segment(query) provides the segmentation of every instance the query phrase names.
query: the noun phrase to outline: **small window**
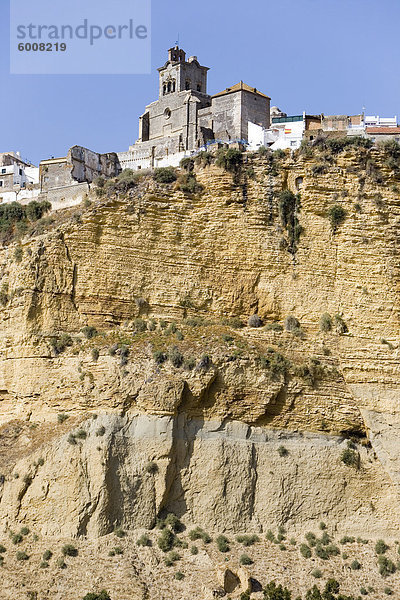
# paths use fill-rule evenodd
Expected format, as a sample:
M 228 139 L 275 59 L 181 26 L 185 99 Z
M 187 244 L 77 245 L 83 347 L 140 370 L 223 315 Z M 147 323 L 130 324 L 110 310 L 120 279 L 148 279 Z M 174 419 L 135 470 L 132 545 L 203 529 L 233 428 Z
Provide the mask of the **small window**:
M 21 177 L 23 173 L 22 169 L 19 169 L 19 174 Z
M 4 181 L 0 180 L 0 187 L 3 187 L 3 182 Z
M 200 92 L 201 92 L 201 86 L 199 83 L 197 86 L 197 91 Z
M 168 108 L 166 108 L 164 112 L 164 115 L 166 119 L 169 119 L 171 116 L 171 110 Z
M 185 85 L 185 90 L 189 90 L 190 88 L 190 80 L 186 80 Z
M 6 169 L 4 168 L 2 168 L 1 173 L 4 174 L 6 173 Z

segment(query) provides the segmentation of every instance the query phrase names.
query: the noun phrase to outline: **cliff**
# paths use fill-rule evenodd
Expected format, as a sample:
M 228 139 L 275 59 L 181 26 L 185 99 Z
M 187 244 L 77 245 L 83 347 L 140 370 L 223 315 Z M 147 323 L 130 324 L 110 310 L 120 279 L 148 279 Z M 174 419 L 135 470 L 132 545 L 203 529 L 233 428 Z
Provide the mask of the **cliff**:
M 93 200 L 90 206 L 54 223 L 48 232 L 25 238 L 0 250 L 0 383 L 1 449 L 0 522 L 5 533 L 26 525 L 42 539 L 86 538 L 91 545 L 120 526 L 126 531 L 153 527 L 158 516 L 173 512 L 188 526 L 200 525 L 214 534 L 245 532 L 261 534 L 282 525 L 296 535 L 324 520 L 332 534 L 394 538 L 400 529 L 399 504 L 400 462 L 397 441 L 400 432 L 399 377 L 399 256 L 400 178 L 384 149 L 347 148 L 337 153 L 316 149 L 293 156 L 245 155 L 245 162 L 235 175 L 212 164 L 194 168 L 202 193 L 186 194 L 176 184 L 162 185 L 145 175 L 128 192 Z M 258 328 L 247 325 L 252 314 L 262 321 Z M 137 598 L 146 594 L 138 583 Z

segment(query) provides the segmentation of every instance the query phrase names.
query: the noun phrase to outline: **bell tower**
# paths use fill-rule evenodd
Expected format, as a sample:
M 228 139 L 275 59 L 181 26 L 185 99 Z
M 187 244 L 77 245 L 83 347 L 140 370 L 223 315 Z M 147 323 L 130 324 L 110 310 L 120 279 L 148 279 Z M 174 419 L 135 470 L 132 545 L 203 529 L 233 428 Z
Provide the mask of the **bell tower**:
M 168 49 L 168 59 L 164 66 L 159 68 L 159 99 L 169 95 L 184 91 L 196 92 L 200 94 L 207 95 L 207 75 L 208 67 L 201 66 L 198 61 L 196 56 L 191 56 L 187 61 L 185 51 L 177 46 Z

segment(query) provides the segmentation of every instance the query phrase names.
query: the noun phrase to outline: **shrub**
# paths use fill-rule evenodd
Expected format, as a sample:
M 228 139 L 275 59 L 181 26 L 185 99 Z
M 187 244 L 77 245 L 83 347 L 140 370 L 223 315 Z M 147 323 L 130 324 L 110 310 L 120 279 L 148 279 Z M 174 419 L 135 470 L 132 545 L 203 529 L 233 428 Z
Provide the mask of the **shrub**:
M 100 426 L 96 431 L 96 436 L 99 437 L 103 436 L 105 434 L 106 430 L 104 426 Z
M 325 548 L 319 543 L 317 543 L 315 547 L 315 554 L 317 557 L 322 559 L 325 560 L 329 559 L 329 555 Z
M 193 541 L 195 541 L 202 538 L 203 542 L 207 544 L 211 542 L 212 540 L 208 533 L 205 532 L 202 528 L 198 527 L 197 527 L 189 532 L 189 538 Z
M 51 551 L 50 550 L 46 550 L 43 554 L 43 557 L 42 557 L 44 561 L 47 561 L 51 559 L 53 555 Z
M 196 366 L 196 370 L 199 371 L 207 371 L 210 366 L 212 362 L 209 356 L 207 355 L 203 355 L 199 361 Z
M 276 322 L 271 322 L 273 323 L 269 323 L 265 326 L 265 330 L 270 331 L 275 331 L 279 332 L 283 331 L 283 327 L 280 323 Z
M 169 350 L 168 353 L 168 357 L 170 361 L 175 368 L 178 368 L 182 366 L 183 362 L 183 356 L 180 351 L 176 346 L 172 346 Z
M 213 155 L 209 152 L 205 151 L 201 151 L 196 155 L 195 160 L 196 164 L 200 164 L 203 167 L 207 166 L 212 163 Z
M 23 537 L 21 533 L 16 533 L 11 535 L 11 540 L 13 544 L 18 544 L 23 541 Z
M 230 552 L 229 541 L 224 535 L 219 535 L 216 539 L 216 543 L 219 551 L 223 553 Z
M 291 593 L 286 587 L 282 587 L 281 583 L 278 587 L 274 581 L 273 581 L 266 585 L 263 591 L 264 595 L 264 600 L 291 600 Z
M 22 261 L 23 255 L 23 248 L 20 246 L 18 246 L 14 251 L 14 258 L 17 263 L 19 263 Z
M 320 330 L 324 332 L 326 332 L 331 331 L 332 327 L 332 318 L 330 314 L 329 313 L 325 313 L 321 316 L 320 321 Z
M 184 574 L 182 572 L 178 571 L 179 572 L 176 572 L 174 576 L 176 580 L 182 580 L 184 578 Z
M 349 567 L 353 570 L 360 570 L 361 568 L 361 564 L 357 559 L 353 560 Z
M 288 450 L 282 445 L 278 447 L 278 453 L 280 457 L 284 457 L 288 455 Z
M 191 554 L 193 555 L 197 555 L 198 553 L 198 547 L 194 545 L 192 545 L 190 549 Z
M 375 547 L 375 552 L 379 555 L 385 554 L 389 547 L 382 539 L 380 539 L 376 542 Z
M 118 538 L 122 538 L 126 536 L 126 534 L 124 530 L 120 527 L 116 527 L 114 530 L 114 536 L 115 534 Z
M 250 316 L 248 320 L 248 326 L 250 327 L 257 328 L 262 326 L 262 322 L 260 318 L 257 314 L 254 314 Z
M 312 554 L 312 552 L 308 545 L 306 544 L 301 544 L 300 547 L 300 551 L 301 555 L 305 558 L 311 558 Z
M 289 368 L 290 364 L 285 357 L 271 348 L 268 348 L 267 355 L 261 357 L 260 361 L 262 367 L 268 369 L 270 375 L 272 379 L 276 379 L 281 376 L 285 377 Z
M 103 590 L 99 593 L 89 593 L 84 596 L 83 600 L 111 600 L 111 598 L 108 593 L 104 590 Z
M 347 466 L 359 467 L 359 453 L 349 448 L 347 448 L 342 452 L 341 457 L 341 461 Z
M 83 429 L 79 429 L 74 435 L 75 438 L 82 439 L 86 439 L 87 437 L 87 432 Z
M 396 565 L 389 559 L 385 556 L 381 554 L 378 558 L 378 562 L 379 572 L 383 577 L 385 577 L 396 572 Z
M 19 561 L 25 561 L 29 559 L 29 558 L 28 554 L 24 551 L 18 551 L 16 554 L 16 559 Z
M 136 318 L 134 321 L 134 326 L 135 332 L 139 333 L 143 332 L 147 330 L 147 325 L 146 321 L 140 318 Z
M 217 151 L 216 160 L 215 164 L 219 167 L 225 170 L 233 173 L 237 173 L 240 168 L 242 164 L 242 152 L 239 150 L 231 148 L 222 148 Z
M 259 541 L 259 537 L 258 536 L 253 534 L 254 535 L 240 535 L 236 536 L 236 540 L 237 542 L 242 544 L 247 547 L 253 545 L 254 543 Z
M 300 328 L 300 324 L 299 320 L 295 317 L 291 315 L 290 315 L 285 318 L 284 325 L 286 331 L 290 332 L 294 332 Z
M 311 573 L 311 575 L 315 578 L 321 578 L 322 576 L 322 572 L 318 569 L 314 569 Z
M 73 345 L 73 341 L 70 335 L 66 334 L 62 334 L 59 338 L 57 337 L 52 337 L 50 340 L 50 344 L 53 350 L 56 355 L 60 354 L 67 348 L 65 347 L 69 347 Z
M 114 551 L 115 555 L 122 555 L 123 553 L 123 549 L 120 547 L 118 546 L 114 548 Z
M 6 552 L 6 549 L 4 545 L 0 544 L 0 554 L 2 554 Z
M 240 564 L 245 565 L 249 565 L 253 564 L 254 561 L 246 554 L 242 554 L 239 560 Z
M 324 590 L 326 594 L 339 594 L 340 589 L 340 585 L 338 581 L 333 578 L 329 578 L 326 583 L 325 586 L 325 590 Z
M 194 173 L 185 173 L 180 176 L 178 180 L 178 186 L 180 190 L 186 194 L 197 194 L 203 191 L 204 188 L 203 185 L 198 182 Z
M 76 445 L 77 443 L 75 436 L 73 433 L 70 433 L 67 439 L 68 443 L 72 445 Z
M 172 531 L 166 528 L 161 531 L 162 532 L 157 541 L 158 546 L 163 552 L 167 552 L 171 550 L 174 544 L 175 538 L 175 537 Z
M 303 229 L 300 224 L 298 216 L 301 208 L 300 200 L 300 196 L 288 190 L 283 190 L 279 196 L 279 211 L 282 224 L 287 233 L 288 241 L 287 249 L 293 255 L 297 250 L 297 244 Z
M 141 546 L 146 547 L 151 546 L 151 539 L 145 534 L 143 534 L 136 542 L 138 546 Z
M 177 180 L 177 176 L 175 170 L 171 167 L 161 167 L 154 170 L 153 177 L 156 182 L 162 184 L 167 184 L 172 183 Z
M 337 333 L 341 334 L 346 333 L 348 332 L 348 328 L 346 324 L 341 315 L 337 314 L 334 317 L 334 325 L 337 332 Z
M 172 513 L 168 513 L 164 521 L 165 525 L 169 527 L 175 532 L 179 532 L 183 530 L 183 525 L 179 519 L 176 515 Z
M 95 337 L 98 334 L 97 329 L 91 326 L 86 326 L 81 329 L 81 331 L 86 339 L 91 339 Z
M 145 468 L 146 472 L 150 474 L 155 475 L 157 472 L 158 474 L 158 466 L 156 462 L 152 461 L 151 461 L 149 462 L 148 462 Z
M 340 554 L 340 550 L 339 549 L 336 545 L 332 544 L 328 544 L 325 549 L 329 556 L 337 556 Z
M 337 231 L 338 227 L 343 224 L 346 218 L 347 214 L 346 210 L 342 206 L 338 205 L 333 205 L 329 210 L 327 215 L 331 224 L 332 230 L 334 234 Z
M 70 544 L 67 544 L 62 547 L 62 552 L 63 556 L 66 556 L 75 557 L 78 555 L 78 551 L 76 547 Z
M 93 361 L 96 362 L 97 362 L 98 359 L 100 354 L 98 349 L 97 348 L 93 348 L 91 351 L 91 356 Z
M 49 563 L 46 561 L 41 561 L 39 567 L 43 569 L 49 567 Z
M 235 329 L 239 329 L 243 327 L 243 323 L 239 317 L 233 317 L 229 318 L 226 318 L 222 320 L 222 324 L 230 327 Z
M 365 587 L 361 587 L 360 590 L 360 594 L 363 595 L 368 595 L 368 592 L 366 588 Z
M 392 595 L 393 594 L 393 590 L 391 588 L 387 587 L 384 588 L 384 593 L 388 595 Z

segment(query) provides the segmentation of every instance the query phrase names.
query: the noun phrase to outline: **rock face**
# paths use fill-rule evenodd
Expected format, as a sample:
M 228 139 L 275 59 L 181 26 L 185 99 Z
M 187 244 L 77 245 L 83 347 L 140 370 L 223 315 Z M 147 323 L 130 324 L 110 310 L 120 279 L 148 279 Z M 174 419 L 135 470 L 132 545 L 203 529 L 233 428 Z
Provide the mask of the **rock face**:
M 395 172 L 389 171 L 383 150 L 345 150 L 330 158 L 314 152 L 314 156 L 276 159 L 249 157 L 235 183 L 232 175 L 212 165 L 195 171 L 205 191 L 199 196 L 186 195 L 172 186 L 158 186 L 147 177 L 127 196 L 99 201 L 76 218 L 36 238 L 22 240 L 23 259 L 15 261 L 12 247 L 1 250 L 0 377 L 0 437 L 3 442 L 0 519 L 6 529 L 23 522 L 33 524 L 45 535 L 100 536 L 118 527 L 152 527 L 160 511 L 172 511 L 189 523 L 202 523 L 213 531 L 264 531 L 274 525 L 287 524 L 295 530 L 321 519 L 352 534 L 393 535 L 398 531 L 400 467 L 397 444 L 399 421 L 399 203 Z M 294 251 L 289 252 L 291 234 L 282 216 L 279 194 L 282 189 L 296 191 L 301 183 L 301 206 L 295 212 L 302 228 Z M 233 329 L 231 318 L 239 318 L 245 324 L 251 314 L 259 314 L 264 327 Z M 345 209 L 345 220 L 332 226 L 326 214 L 337 205 Z M 341 459 L 351 436 L 357 459 L 349 467 Z M 292 314 L 301 325 L 290 332 L 279 327 Z M 179 353 L 177 360 L 154 359 L 156 352 Z M 332 326 L 321 332 L 320 321 L 329 312 Z

